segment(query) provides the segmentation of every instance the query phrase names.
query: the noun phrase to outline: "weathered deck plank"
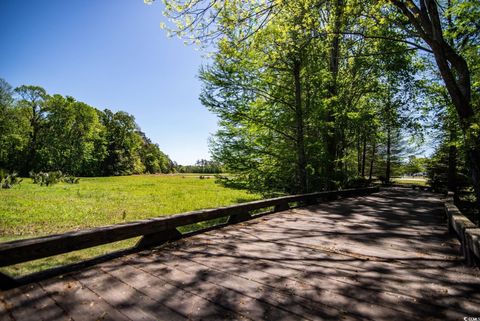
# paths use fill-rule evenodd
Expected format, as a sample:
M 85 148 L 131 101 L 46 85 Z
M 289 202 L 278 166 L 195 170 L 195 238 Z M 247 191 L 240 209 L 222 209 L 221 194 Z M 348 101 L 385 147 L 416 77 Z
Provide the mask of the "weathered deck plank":
M 201 276 L 201 282 L 206 282 L 214 286 L 226 289 L 234 295 L 239 296 L 244 303 L 243 314 L 253 318 L 256 320 L 266 315 L 260 315 L 252 316 L 252 311 L 271 310 L 277 314 L 267 319 L 287 319 L 303 318 L 311 320 L 315 320 L 320 316 L 327 318 L 338 318 L 342 311 L 335 306 L 331 307 L 324 305 L 320 307 L 310 300 L 306 300 L 298 296 L 293 297 L 288 293 L 252 280 L 239 277 L 231 273 L 225 273 L 190 260 L 186 260 L 173 256 L 162 256 L 162 263 L 155 261 L 163 265 L 168 269 L 180 270 L 190 277 Z M 261 295 L 264 290 L 271 290 L 268 297 Z M 286 305 L 285 302 L 295 300 L 295 306 Z M 352 318 L 344 318 L 352 320 Z M 283 311 L 278 311 L 278 308 Z
M 480 317 L 480 271 L 465 266 L 460 255 L 458 242 L 447 234 L 441 200 L 433 194 L 408 190 L 390 189 L 377 194 L 315 205 L 282 212 L 201 234 L 155 249 L 125 256 L 61 278 L 55 278 L 1 293 L 0 320 L 86 320 L 90 319 L 115 320 L 153 320 L 157 319 L 180 320 L 385 320 L 460 320 L 466 317 Z
M 156 301 L 185 316 L 190 320 L 241 320 L 245 318 L 216 304 L 190 292 L 184 291 L 181 287 L 177 287 L 154 275 L 144 271 L 137 266 L 133 266 L 122 262 L 116 262 L 108 266 L 102 267 L 103 270 L 119 278 L 132 287 Z M 135 277 L 125 277 L 125 275 L 130 275 Z
M 90 270 L 78 273 L 74 277 L 82 284 L 90 289 L 116 309 L 132 320 L 157 320 L 168 319 L 174 321 L 188 320 L 187 318 L 157 302 L 151 298 L 131 287 L 121 280 L 116 278 L 100 269 L 90 269 Z M 134 277 L 133 276 L 124 274 L 124 278 Z
M 6 304 L 9 314 L 16 320 L 69 320 L 72 318 L 66 314 L 64 310 L 60 308 L 45 290 L 38 284 L 31 284 L 2 293 L 2 299 Z M 1 315 L 0 319 L 4 319 Z
M 135 265 L 140 269 L 155 276 L 166 280 L 175 286 L 203 297 L 207 299 L 213 303 L 231 311 L 234 311 L 245 318 L 255 320 L 281 320 L 304 319 L 301 315 L 294 314 L 289 311 L 266 300 L 259 300 L 254 297 L 246 295 L 239 291 L 218 284 L 209 280 L 208 269 L 186 272 L 180 264 L 179 259 L 172 262 L 161 262 L 146 257 L 146 261 L 138 257 L 128 263 Z
M 57 305 L 61 307 L 73 320 L 77 321 L 100 320 L 105 321 L 109 320 L 114 321 L 130 320 L 127 316 L 121 313 L 116 309 L 89 289 L 73 278 L 69 276 L 66 276 L 58 280 L 57 278 L 41 282 L 42 287 L 48 292 Z

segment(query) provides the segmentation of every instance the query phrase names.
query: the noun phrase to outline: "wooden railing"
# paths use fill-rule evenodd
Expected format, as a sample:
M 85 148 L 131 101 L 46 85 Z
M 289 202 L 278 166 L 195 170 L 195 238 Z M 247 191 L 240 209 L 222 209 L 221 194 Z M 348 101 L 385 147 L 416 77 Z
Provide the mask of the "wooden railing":
M 463 215 L 454 203 L 454 196 L 453 192 L 448 192 L 447 198 L 445 202 L 445 211 L 449 232 L 456 234 L 461 244 L 461 252 L 465 259 L 468 265 L 476 265 L 480 266 L 480 228 Z
M 273 212 L 290 209 L 290 203 L 313 204 L 321 200 L 331 200 L 341 197 L 359 196 L 379 191 L 377 186 L 357 189 L 349 189 L 337 191 L 329 191 L 298 195 L 287 196 L 250 202 L 231 206 L 190 212 L 168 216 L 137 221 L 123 224 L 118 224 L 90 229 L 70 232 L 42 237 L 19 240 L 4 243 L 0 243 L 0 267 L 7 266 L 56 255 L 141 236 L 142 237 L 135 247 L 139 249 L 157 245 L 170 241 L 181 239 L 184 235 L 176 229 L 183 226 L 229 216 L 228 223 L 235 223 L 253 218 L 251 212 L 273 207 Z M 0 273 L 0 282 L 14 282 L 9 276 Z

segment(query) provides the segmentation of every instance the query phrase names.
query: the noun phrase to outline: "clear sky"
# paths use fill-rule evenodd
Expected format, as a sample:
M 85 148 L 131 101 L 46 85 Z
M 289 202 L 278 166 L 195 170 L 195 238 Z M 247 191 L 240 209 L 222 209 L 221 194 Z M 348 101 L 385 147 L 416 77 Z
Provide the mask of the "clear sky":
M 160 22 L 164 20 L 161 0 L 147 6 L 142 0 L 0 0 L 0 77 L 5 79 L 14 87 L 25 84 L 42 86 L 51 94 L 57 93 L 72 96 L 81 101 L 100 109 L 123 110 L 134 115 L 142 130 L 174 160 L 181 164 L 193 164 L 197 159 L 209 157 L 207 139 L 217 128 L 217 118 L 205 109 L 198 100 L 201 85 L 196 76 L 202 62 L 202 54 L 193 47 L 184 45 L 182 40 L 167 37 L 166 32 L 160 29 Z

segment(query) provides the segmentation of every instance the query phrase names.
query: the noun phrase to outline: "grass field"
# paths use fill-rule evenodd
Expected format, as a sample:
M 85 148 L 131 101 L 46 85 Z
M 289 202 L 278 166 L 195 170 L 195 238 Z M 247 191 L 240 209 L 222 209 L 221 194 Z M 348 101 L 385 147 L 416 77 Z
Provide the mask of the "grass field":
M 424 186 L 428 186 L 428 182 L 427 179 L 423 178 L 413 178 L 415 179 L 407 178 L 392 178 L 393 182 L 397 184 L 411 185 Z
M 193 175 L 143 175 L 139 176 L 82 178 L 79 184 L 68 184 L 62 183 L 47 187 L 33 184 L 30 179 L 25 179 L 21 184 L 10 189 L 0 189 L 0 241 L 7 241 L 22 238 L 39 236 L 148 218 L 167 215 L 200 209 L 217 207 L 259 199 L 260 195 L 251 194 L 244 191 L 226 188 L 216 184 L 214 179 L 201 179 Z M 13 275 L 18 275 L 84 259 L 129 246 L 135 243 L 135 239 L 102 246 L 23 264 L 2 269 L 3 271 Z

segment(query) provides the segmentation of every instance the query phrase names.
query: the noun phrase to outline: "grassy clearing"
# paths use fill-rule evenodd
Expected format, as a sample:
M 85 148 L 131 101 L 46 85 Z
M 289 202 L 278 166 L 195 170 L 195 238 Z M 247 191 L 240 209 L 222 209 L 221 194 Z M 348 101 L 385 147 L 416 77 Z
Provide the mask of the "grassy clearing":
M 394 183 L 398 184 L 409 185 L 425 186 L 429 186 L 427 180 L 423 178 L 407 179 L 409 178 L 396 178 L 392 179 Z
M 21 185 L 7 190 L 0 190 L 0 235 L 4 238 L 36 236 L 62 232 L 66 231 L 125 222 L 206 208 L 210 208 L 259 199 L 259 195 L 250 194 L 244 191 L 225 188 L 215 183 L 213 179 L 200 179 L 196 176 L 179 176 L 175 175 L 147 176 L 138 176 L 89 178 L 82 178 L 79 184 L 68 184 L 62 183 L 47 187 L 34 184 L 27 178 Z
M 139 176 L 88 178 L 82 178 L 79 184 L 68 184 L 62 183 L 48 187 L 43 187 L 33 184 L 30 179 L 25 179 L 20 186 L 5 190 L 0 190 L 0 241 L 7 241 L 22 238 L 39 236 L 136 220 L 234 204 L 259 199 L 260 195 L 252 194 L 239 190 L 225 188 L 215 183 L 214 179 L 199 179 L 198 175 L 141 175 Z M 1 270 L 14 275 L 18 275 L 77 261 L 133 245 L 136 240 L 128 240 L 98 247 L 9 267 Z

